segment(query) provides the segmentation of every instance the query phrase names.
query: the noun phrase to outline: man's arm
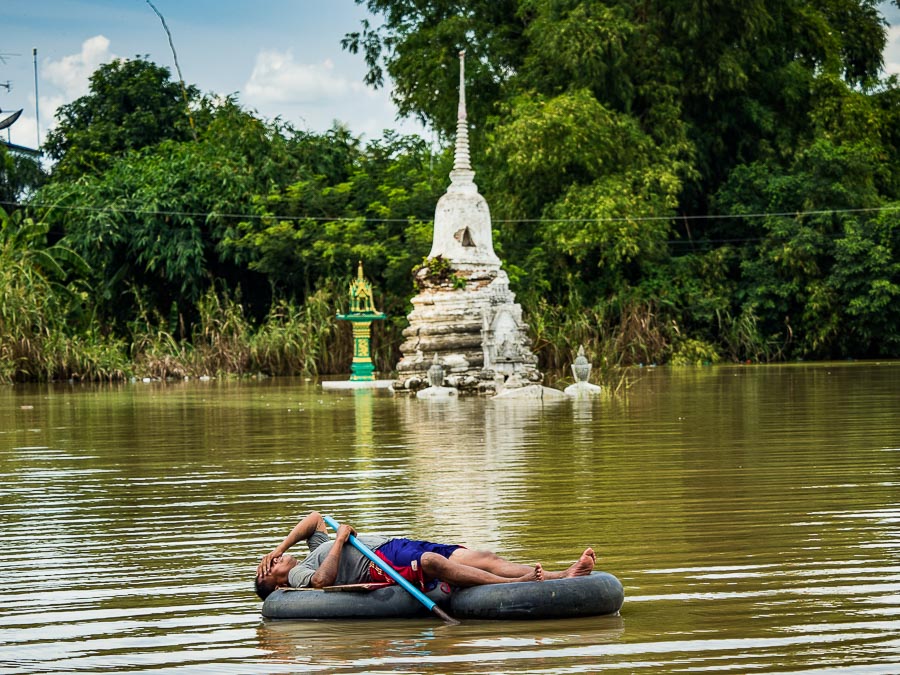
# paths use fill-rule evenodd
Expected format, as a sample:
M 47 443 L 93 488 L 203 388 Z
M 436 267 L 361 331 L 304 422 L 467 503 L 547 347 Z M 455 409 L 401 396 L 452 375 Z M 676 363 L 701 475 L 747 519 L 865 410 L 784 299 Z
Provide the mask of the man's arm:
M 356 534 L 355 530 L 347 524 L 341 524 L 338 530 L 337 535 L 332 547 L 310 580 L 310 586 L 314 588 L 321 588 L 333 585 L 337 577 L 339 569 L 339 565 L 343 547 L 347 542 L 351 534 Z
M 263 557 L 257 568 L 257 577 L 262 577 L 268 574 L 273 564 L 288 550 L 297 542 L 308 540 L 315 531 L 327 532 L 326 526 L 320 514 L 316 511 L 312 511 L 300 521 L 277 547 Z

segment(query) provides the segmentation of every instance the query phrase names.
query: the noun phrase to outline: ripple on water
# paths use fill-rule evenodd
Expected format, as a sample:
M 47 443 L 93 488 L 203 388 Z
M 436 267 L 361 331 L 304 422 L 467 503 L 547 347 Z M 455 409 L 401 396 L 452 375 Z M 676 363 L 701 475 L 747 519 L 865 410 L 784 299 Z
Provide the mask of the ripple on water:
M 624 399 L 540 408 L 504 408 L 469 399 L 444 408 L 378 395 L 327 398 L 312 385 L 286 381 L 182 385 L 42 394 L 42 405 L 23 413 L 12 390 L 0 390 L 0 575 L 0 661 L 3 673 L 128 671 L 171 672 L 517 673 L 670 672 L 900 672 L 900 556 L 897 427 L 900 381 L 894 370 L 864 365 L 833 367 L 825 379 L 818 368 L 657 370 L 642 376 Z M 619 576 L 627 590 L 622 616 L 549 622 L 468 622 L 449 628 L 430 619 L 362 623 L 263 621 L 250 583 L 257 561 L 311 507 L 363 529 L 490 547 L 514 559 L 563 566 L 587 544 L 598 549 L 602 568 Z

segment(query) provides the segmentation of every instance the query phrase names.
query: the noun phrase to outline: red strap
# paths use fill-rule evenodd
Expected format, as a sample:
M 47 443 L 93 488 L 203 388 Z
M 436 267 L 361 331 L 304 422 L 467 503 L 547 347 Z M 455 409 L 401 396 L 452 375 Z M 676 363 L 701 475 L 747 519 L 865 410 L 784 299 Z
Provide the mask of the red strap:
M 387 566 L 394 570 L 405 579 L 413 583 L 417 584 L 424 589 L 424 578 L 422 572 L 421 567 L 413 562 L 413 566 L 399 567 L 394 566 L 380 551 L 376 549 L 375 553 Z M 369 569 L 369 575 L 371 580 L 377 582 L 383 582 L 396 583 L 392 578 L 385 574 L 383 570 L 373 562 L 370 562 Z

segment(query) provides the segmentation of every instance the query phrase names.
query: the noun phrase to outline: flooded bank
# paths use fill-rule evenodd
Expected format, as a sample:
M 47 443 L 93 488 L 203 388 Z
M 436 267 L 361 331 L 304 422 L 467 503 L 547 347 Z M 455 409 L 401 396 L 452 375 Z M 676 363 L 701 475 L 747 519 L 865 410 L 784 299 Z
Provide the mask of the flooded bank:
M 305 380 L 85 386 L 21 386 L 0 388 L 0 572 L 0 672 L 374 672 L 525 673 L 730 671 L 735 672 L 892 672 L 900 667 L 900 364 L 843 364 L 644 369 L 625 397 L 543 405 L 470 399 L 428 402 L 369 391 L 333 393 Z M 562 568 L 589 544 L 599 551 L 599 566 L 622 580 L 627 596 L 620 616 L 547 622 L 467 622 L 453 628 L 432 620 L 309 623 L 262 621 L 251 581 L 259 557 L 278 543 L 300 516 L 314 507 L 368 532 L 412 536 L 488 548 L 517 561 Z

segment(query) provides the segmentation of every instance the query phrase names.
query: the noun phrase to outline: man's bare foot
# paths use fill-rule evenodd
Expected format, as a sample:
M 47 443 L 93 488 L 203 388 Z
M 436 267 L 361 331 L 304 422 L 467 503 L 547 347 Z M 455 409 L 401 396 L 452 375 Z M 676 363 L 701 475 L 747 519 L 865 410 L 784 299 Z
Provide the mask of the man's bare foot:
M 536 563 L 533 571 L 521 577 L 509 579 L 509 582 L 525 582 L 544 581 L 544 573 L 541 563 Z
M 563 573 L 563 577 L 576 577 L 589 575 L 592 571 L 596 562 L 596 555 L 593 549 L 589 547 L 583 553 L 580 558 Z

